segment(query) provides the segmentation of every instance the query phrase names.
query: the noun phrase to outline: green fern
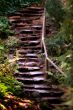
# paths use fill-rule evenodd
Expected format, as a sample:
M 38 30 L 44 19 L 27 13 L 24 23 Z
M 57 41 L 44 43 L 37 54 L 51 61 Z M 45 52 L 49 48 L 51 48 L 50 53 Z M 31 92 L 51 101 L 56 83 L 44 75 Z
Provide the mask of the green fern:
M 7 88 L 8 90 L 7 85 L 6 87 L 4 83 L 0 83 L 0 98 L 3 98 L 7 93 L 8 95 L 8 91 Z

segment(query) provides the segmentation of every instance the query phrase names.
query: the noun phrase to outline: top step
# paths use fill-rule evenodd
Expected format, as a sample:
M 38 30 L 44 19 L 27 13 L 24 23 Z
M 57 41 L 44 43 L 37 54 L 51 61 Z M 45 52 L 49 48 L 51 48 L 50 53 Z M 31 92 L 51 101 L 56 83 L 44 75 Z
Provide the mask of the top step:
M 34 7 L 28 7 L 29 10 L 40 11 L 40 10 L 44 10 L 44 8 L 42 7 L 36 7 L 32 6 Z

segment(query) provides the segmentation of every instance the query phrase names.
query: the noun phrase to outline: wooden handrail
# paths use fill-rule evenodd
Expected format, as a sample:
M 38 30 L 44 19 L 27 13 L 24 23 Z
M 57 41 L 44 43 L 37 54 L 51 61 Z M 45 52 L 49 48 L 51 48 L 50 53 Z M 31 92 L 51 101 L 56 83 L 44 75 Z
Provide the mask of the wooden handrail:
M 43 21 L 42 36 L 42 45 L 44 49 L 45 59 L 49 62 L 47 63 L 52 63 L 50 64 L 54 66 L 53 67 L 57 68 L 55 69 L 57 70 L 62 74 L 65 76 L 66 76 L 62 70 L 49 58 L 48 55 L 45 43 L 45 37 L 44 39 L 45 33 L 45 15 L 46 9 L 44 8 Z

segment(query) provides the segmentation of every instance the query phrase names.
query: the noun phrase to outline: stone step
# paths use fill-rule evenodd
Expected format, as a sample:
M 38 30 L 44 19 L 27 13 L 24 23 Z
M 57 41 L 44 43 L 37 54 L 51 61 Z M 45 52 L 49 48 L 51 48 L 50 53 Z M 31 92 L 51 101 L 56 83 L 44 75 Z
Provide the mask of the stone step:
M 42 97 L 41 100 L 44 101 L 48 101 L 50 105 L 51 104 L 56 104 L 54 105 L 59 104 L 63 103 L 63 100 L 59 97 L 52 97 L 46 96 L 48 97 Z
M 32 67 L 36 68 L 35 67 L 43 68 L 44 65 L 36 64 L 37 63 L 33 64 L 29 63 L 30 64 L 26 64 L 26 61 L 24 65 L 24 63 L 18 63 L 18 66 L 21 67 L 25 68 L 28 67 L 32 68 Z
M 33 30 L 28 29 L 24 29 L 22 30 L 18 33 L 25 34 L 33 34 Z
M 25 46 L 29 47 L 27 46 L 35 47 L 33 46 L 38 46 L 42 43 L 39 41 L 40 42 L 36 41 L 37 42 L 33 41 L 32 42 L 30 41 L 26 41 L 28 42 L 20 40 L 19 39 L 18 44 L 21 46 Z
M 19 10 L 20 13 L 25 13 L 23 12 L 28 13 L 43 13 L 43 10 L 30 10 L 29 8 L 27 9 Z
M 28 7 L 28 9 L 32 11 L 32 10 L 37 11 L 41 11 L 45 9 L 41 7 L 36 7 L 32 6 L 34 7 Z
M 38 16 L 42 16 L 42 13 L 26 13 L 24 12 L 22 16 L 28 17 L 33 16 L 33 17 Z
M 29 89 L 35 89 L 33 88 L 37 89 L 41 89 L 39 90 L 43 89 L 47 90 L 51 90 L 51 87 L 44 84 L 31 84 L 33 85 L 29 84 L 30 85 L 27 84 L 22 87 Z
M 34 41 L 35 42 L 36 40 L 37 43 L 41 41 L 39 41 L 41 37 L 39 36 L 32 36 L 34 35 L 31 36 L 27 37 L 29 36 L 25 37 L 19 37 L 19 40 L 24 41 L 25 41 L 26 44 L 28 41 Z
M 35 50 L 31 50 L 27 49 L 29 50 L 20 49 L 19 51 L 18 49 L 18 54 L 26 55 L 24 54 L 28 53 L 32 53 L 30 54 L 34 53 L 38 54 L 43 52 L 40 50 L 39 51 Z
M 45 96 L 49 97 L 47 96 L 52 97 L 57 97 L 55 98 L 60 97 L 63 95 L 63 92 L 59 91 L 48 90 L 42 89 L 39 88 L 39 89 L 35 87 L 33 88 L 35 89 L 31 89 L 27 88 L 29 89 L 24 89 L 24 91 L 30 92 L 34 92 L 38 93 L 43 97 L 47 97 Z
M 34 28 L 38 30 L 41 30 L 42 28 L 42 26 L 40 25 L 34 25 L 30 27 Z
M 43 78 L 45 74 L 42 72 L 37 72 L 39 73 L 35 72 L 20 72 L 13 74 L 16 76 L 14 77 L 20 76 L 21 77 L 25 77 L 30 78 L 43 76 Z
M 20 19 L 22 17 L 19 15 L 14 15 L 16 16 L 13 15 L 8 17 L 9 19 L 9 21 L 16 20 Z
M 27 85 L 29 84 L 24 84 L 23 87 L 29 89 L 40 89 L 41 90 L 42 89 L 54 92 L 54 93 L 58 93 L 56 92 L 60 93 L 64 93 L 64 91 L 58 88 L 59 87 L 54 88 L 50 85 L 45 84 L 47 83 L 42 84 L 38 83 L 40 84 L 31 84 Z M 53 84 L 53 86 L 54 86 L 54 85 Z
M 39 40 L 34 41 L 33 39 L 33 41 L 25 39 L 26 38 L 20 38 L 19 42 L 21 43 L 30 44 L 37 44 L 37 46 L 40 42 L 40 40 L 38 41 Z
M 36 71 L 40 70 L 40 67 L 34 66 L 35 67 L 31 66 L 19 66 L 18 70 L 21 72 L 24 71 L 28 72 L 29 71 Z
M 39 61 L 38 65 L 37 62 L 31 61 L 33 62 L 18 62 L 18 65 L 23 66 L 33 66 L 31 65 L 35 66 L 34 65 L 40 66 L 41 63 Z
M 35 79 L 31 78 L 31 80 L 29 77 L 28 79 L 21 77 L 23 78 L 17 77 L 16 78 L 17 80 L 25 84 L 42 84 L 46 82 L 47 81 L 43 79 L 45 78 L 36 78 L 38 79 L 34 78 Z
M 30 62 L 31 62 L 33 61 L 38 63 L 43 61 L 42 60 L 41 58 L 27 58 L 29 59 L 23 58 L 19 58 L 17 61 L 17 63 L 20 62 L 24 63 L 25 61 Z
M 33 53 L 34 54 L 30 53 L 26 53 L 25 56 L 26 57 L 38 58 L 38 55 Z
M 26 47 L 24 46 L 26 45 L 19 45 L 18 48 L 20 49 L 29 50 L 27 49 L 34 50 L 38 50 L 39 51 L 40 50 L 41 52 L 41 46 L 40 45 L 38 46 L 34 46 L 30 45 Z

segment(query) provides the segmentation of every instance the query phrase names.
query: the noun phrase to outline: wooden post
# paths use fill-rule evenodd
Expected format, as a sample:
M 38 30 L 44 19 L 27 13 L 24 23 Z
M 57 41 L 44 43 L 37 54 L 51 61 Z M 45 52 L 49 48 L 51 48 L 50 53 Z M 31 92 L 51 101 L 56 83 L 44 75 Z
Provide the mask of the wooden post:
M 56 69 L 62 74 L 65 76 L 66 76 L 62 70 L 51 60 L 48 56 L 46 47 L 44 39 L 45 33 L 45 11 L 46 13 L 45 9 L 46 11 L 45 7 L 44 9 L 43 22 L 42 35 L 42 42 L 41 43 L 43 44 L 45 57 L 45 69 L 47 72 L 48 68 L 48 62 L 52 64 L 53 66 L 54 68 L 55 66 L 55 70 Z

